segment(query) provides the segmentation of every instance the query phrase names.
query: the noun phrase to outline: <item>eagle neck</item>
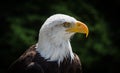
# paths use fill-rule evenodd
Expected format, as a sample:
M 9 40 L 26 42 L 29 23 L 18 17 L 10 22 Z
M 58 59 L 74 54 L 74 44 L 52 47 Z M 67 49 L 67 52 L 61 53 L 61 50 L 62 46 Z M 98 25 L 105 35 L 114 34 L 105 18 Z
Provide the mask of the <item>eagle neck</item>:
M 55 37 L 50 37 L 46 36 L 43 34 L 39 34 L 39 37 L 37 50 L 43 58 L 44 58 L 48 61 L 57 61 L 59 65 L 62 61 L 63 62 L 64 59 L 66 58 L 70 58 L 71 60 L 72 62 L 72 60 L 74 57 L 74 56 L 71 46 L 69 39 L 64 39 L 57 37 L 59 38 Z

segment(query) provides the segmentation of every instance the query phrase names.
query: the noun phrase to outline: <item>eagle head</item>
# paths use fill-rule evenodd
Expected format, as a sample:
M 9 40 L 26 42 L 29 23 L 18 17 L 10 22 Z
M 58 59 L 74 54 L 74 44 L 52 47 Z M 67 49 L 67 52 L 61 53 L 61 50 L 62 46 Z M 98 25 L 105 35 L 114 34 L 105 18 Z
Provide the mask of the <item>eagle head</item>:
M 69 41 L 71 36 L 75 34 L 76 33 L 81 33 L 86 34 L 86 38 L 88 36 L 89 30 L 88 32 L 88 27 L 83 23 L 70 16 L 62 14 L 56 14 L 51 16 L 44 22 L 44 23 L 41 28 L 39 33 L 39 37 L 37 50 L 40 54 L 43 57 L 49 61 L 57 61 L 59 62 L 64 61 L 62 60 L 66 57 L 70 57 L 72 59 L 74 58 L 74 54 L 73 54 L 71 46 Z

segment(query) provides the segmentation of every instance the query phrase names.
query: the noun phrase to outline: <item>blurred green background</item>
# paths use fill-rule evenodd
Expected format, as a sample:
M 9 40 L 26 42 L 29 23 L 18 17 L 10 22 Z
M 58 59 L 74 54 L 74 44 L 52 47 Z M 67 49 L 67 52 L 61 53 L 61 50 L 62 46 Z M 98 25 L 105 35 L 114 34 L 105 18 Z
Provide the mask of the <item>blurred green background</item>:
M 83 73 L 118 73 L 120 64 L 120 56 L 119 39 L 120 41 L 119 34 L 120 36 L 119 22 L 118 17 L 119 19 L 119 10 L 118 10 L 120 5 L 119 0 L 110 1 L 104 0 L 51 0 L 19 0 L 21 1 L 15 0 L 3 0 L 5 1 L 0 1 L 0 73 L 5 73 L 11 63 L 15 60 L 30 46 L 36 43 L 38 39 L 38 36 L 39 30 L 41 26 L 48 17 L 54 14 L 58 13 L 62 13 L 70 15 L 83 22 L 89 27 L 90 32 L 88 38 L 85 38 L 85 35 L 81 34 L 77 34 L 72 38 L 71 42 L 73 49 L 73 51 L 77 53 L 79 56 L 81 60 L 83 69 Z

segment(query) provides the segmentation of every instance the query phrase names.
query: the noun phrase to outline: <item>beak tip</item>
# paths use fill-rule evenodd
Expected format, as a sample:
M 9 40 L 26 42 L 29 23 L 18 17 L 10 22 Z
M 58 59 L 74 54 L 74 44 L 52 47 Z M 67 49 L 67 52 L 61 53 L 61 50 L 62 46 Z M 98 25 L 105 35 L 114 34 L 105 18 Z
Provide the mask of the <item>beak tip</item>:
M 86 34 L 86 39 L 88 36 L 88 34 Z
M 86 39 L 88 36 L 89 32 L 86 33 Z

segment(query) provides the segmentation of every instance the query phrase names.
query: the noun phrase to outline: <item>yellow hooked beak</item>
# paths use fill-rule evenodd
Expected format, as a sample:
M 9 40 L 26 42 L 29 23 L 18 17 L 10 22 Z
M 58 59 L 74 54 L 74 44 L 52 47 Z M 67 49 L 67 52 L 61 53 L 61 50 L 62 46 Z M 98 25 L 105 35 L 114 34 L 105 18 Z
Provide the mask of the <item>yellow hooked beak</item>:
M 83 23 L 79 21 L 77 21 L 74 26 L 71 27 L 66 30 L 66 31 L 71 32 L 81 33 L 86 34 L 86 38 L 88 35 L 89 31 L 87 26 Z

